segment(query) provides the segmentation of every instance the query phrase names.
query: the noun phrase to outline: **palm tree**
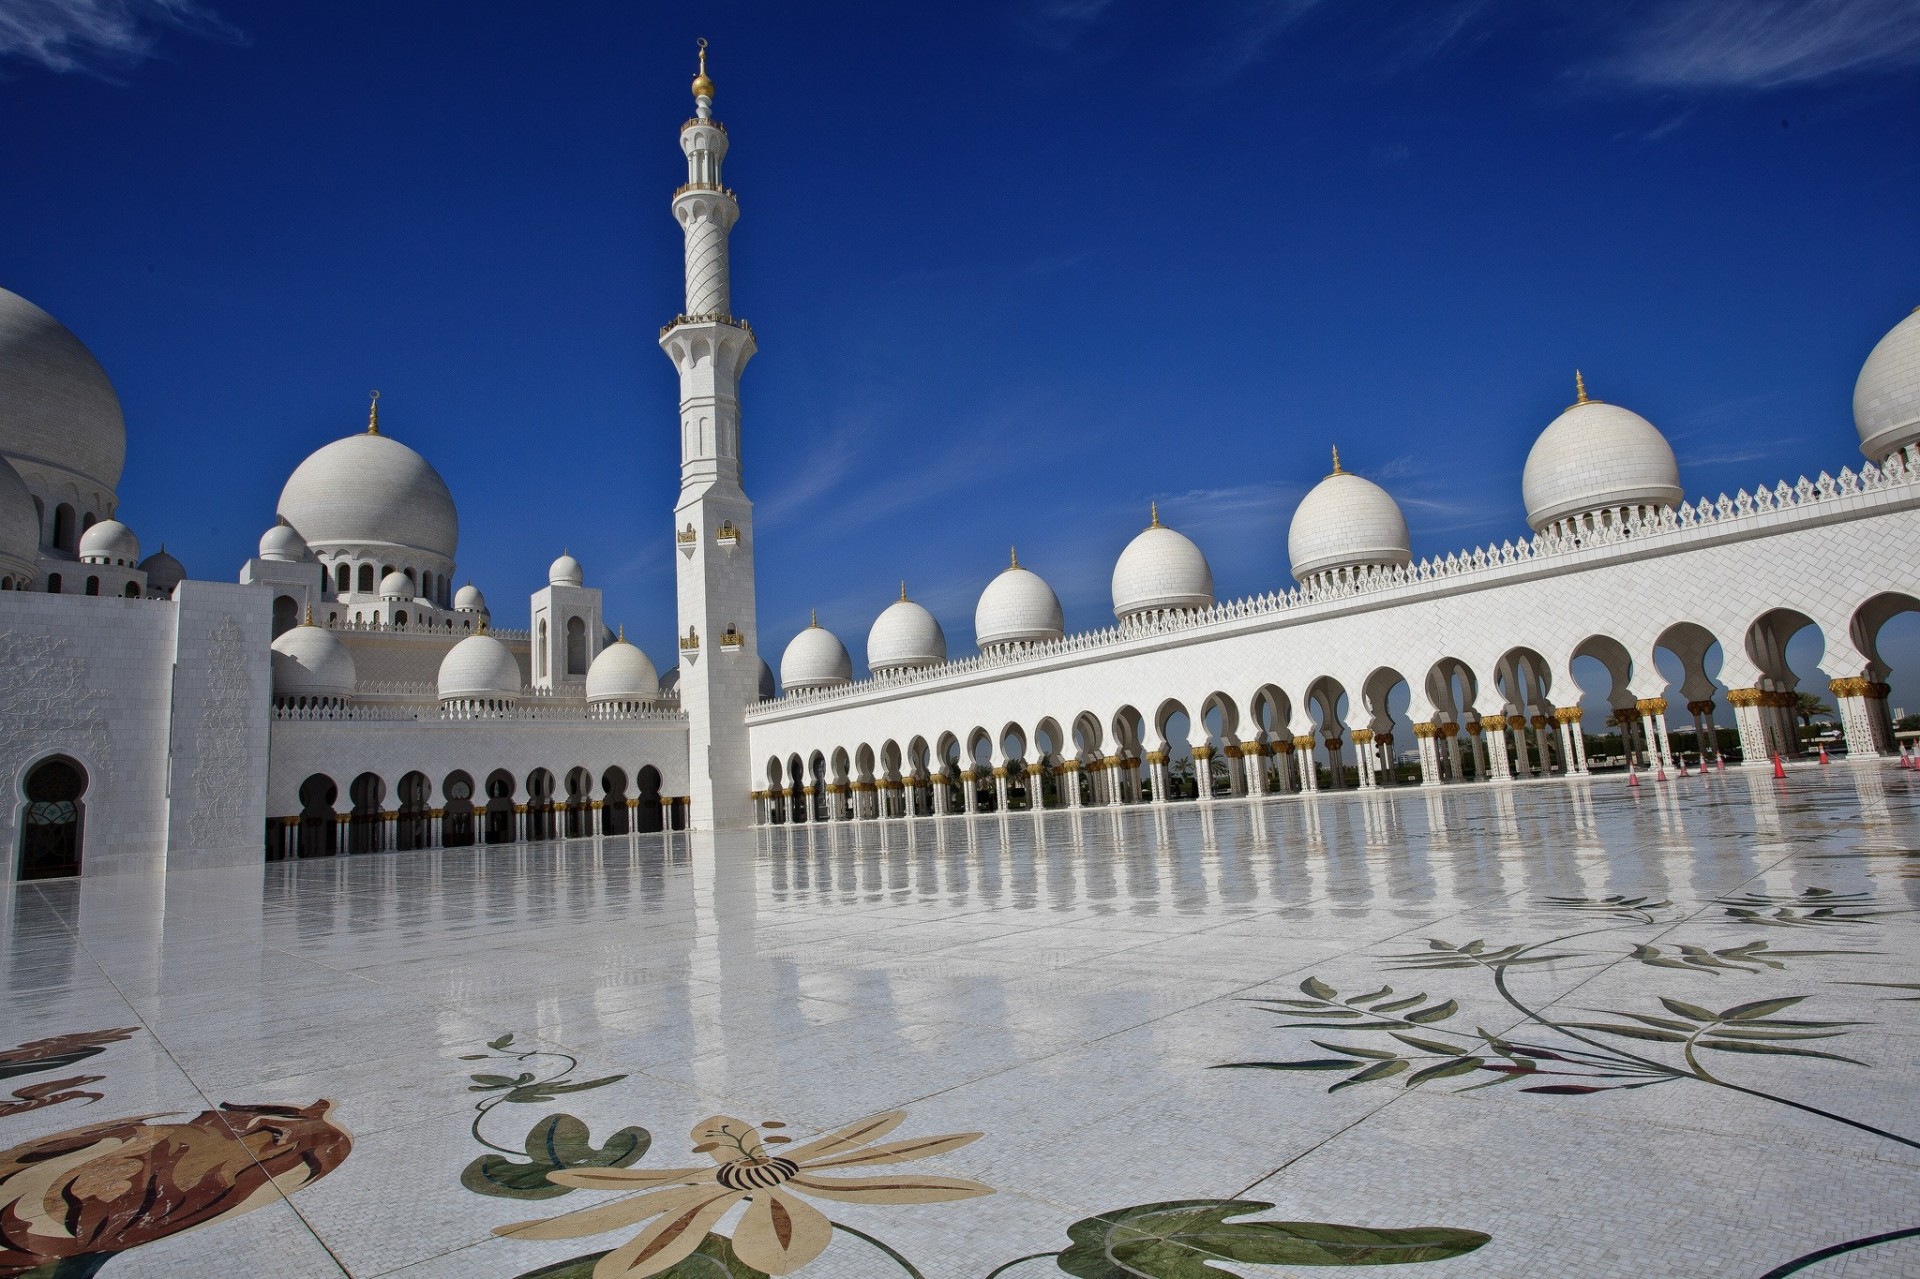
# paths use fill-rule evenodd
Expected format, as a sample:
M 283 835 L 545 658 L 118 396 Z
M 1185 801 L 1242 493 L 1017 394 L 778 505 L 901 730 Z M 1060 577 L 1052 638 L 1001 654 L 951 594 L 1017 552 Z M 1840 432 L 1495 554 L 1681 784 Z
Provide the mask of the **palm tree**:
M 1795 713 L 1804 728 L 1810 728 L 1814 718 L 1831 718 L 1834 713 L 1833 708 L 1820 700 L 1817 694 L 1802 692 L 1797 695 Z

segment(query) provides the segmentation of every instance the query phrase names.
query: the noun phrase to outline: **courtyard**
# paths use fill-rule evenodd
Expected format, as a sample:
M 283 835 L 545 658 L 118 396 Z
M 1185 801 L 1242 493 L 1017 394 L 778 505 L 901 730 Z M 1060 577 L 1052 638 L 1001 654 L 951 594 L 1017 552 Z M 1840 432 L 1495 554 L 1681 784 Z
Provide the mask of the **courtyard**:
M 584 1279 L 593 1272 L 748 1277 L 772 1254 L 810 1275 L 939 1279 L 1318 1274 L 1330 1267 L 1395 1265 L 1424 1276 L 1897 1276 L 1920 1272 L 1920 1236 L 1814 1255 L 1919 1225 L 1920 779 L 1890 763 L 1672 777 L 1376 791 L 1254 801 L 620 836 L 12 885 L 1 942 L 0 1276 L 372 1276 Z

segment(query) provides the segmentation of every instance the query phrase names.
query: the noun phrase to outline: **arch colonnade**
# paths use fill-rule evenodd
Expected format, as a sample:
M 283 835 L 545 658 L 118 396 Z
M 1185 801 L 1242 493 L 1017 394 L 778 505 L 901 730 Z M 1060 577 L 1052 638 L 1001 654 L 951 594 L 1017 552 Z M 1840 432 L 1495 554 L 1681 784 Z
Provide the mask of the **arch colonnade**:
M 1848 611 L 1816 619 L 1811 610 L 1779 605 L 1719 631 L 1697 622 L 1677 622 L 1634 644 L 1597 631 L 1557 650 L 1555 659 L 1524 645 L 1475 662 L 1443 654 L 1410 667 L 1376 666 L 1356 680 L 1318 674 L 1293 690 L 1269 682 L 1237 695 L 1221 688 L 1201 695 L 1131 700 L 1102 712 L 976 723 L 969 727 L 795 748 L 812 727 L 831 742 L 842 725 L 882 719 L 890 726 L 951 712 L 956 703 L 1046 704 L 1056 672 L 1008 670 L 1003 679 L 970 690 L 908 689 L 896 704 L 836 707 L 830 700 L 755 729 L 760 786 L 751 792 L 759 824 L 844 821 L 1265 796 L 1341 789 L 1584 776 L 1609 764 L 1671 770 L 1687 763 L 1762 766 L 1801 755 L 1798 708 L 1803 690 L 1830 699 L 1851 759 L 1874 759 L 1896 750 L 1880 631 L 1891 617 L 1920 610 L 1920 594 L 1877 592 Z M 1626 759 L 1593 759 L 1582 699 L 1619 735 Z M 1795 672 L 1786 651 L 1810 627 L 1820 645 L 1819 672 Z M 1656 651 L 1680 669 L 1676 679 L 1659 670 Z M 1738 744 L 1721 760 L 1722 729 Z M 1397 740 L 1396 728 L 1411 725 L 1412 743 Z
M 662 772 L 649 763 L 630 772 L 615 764 L 596 773 L 582 765 L 559 770 L 536 768 L 521 776 L 503 767 L 480 773 L 457 767 L 437 779 L 421 769 L 407 771 L 391 786 L 381 774 L 367 770 L 353 777 L 344 790 L 328 772 L 314 772 L 298 785 L 298 813 L 267 818 L 266 851 L 267 860 L 663 832 L 686 829 L 687 798 L 662 794 Z

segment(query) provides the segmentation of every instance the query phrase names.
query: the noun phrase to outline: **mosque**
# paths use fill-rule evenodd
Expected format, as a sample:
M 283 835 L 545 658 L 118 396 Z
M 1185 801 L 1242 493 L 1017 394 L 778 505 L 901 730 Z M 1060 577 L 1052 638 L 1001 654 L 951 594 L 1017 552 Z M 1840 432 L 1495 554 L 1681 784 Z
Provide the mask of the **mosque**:
M 1639 766 L 1658 777 L 1692 762 L 1765 767 L 1800 750 L 1792 709 L 1801 690 L 1834 698 L 1851 762 L 1894 750 L 1880 627 L 1920 602 L 1920 309 L 1895 325 L 1866 357 L 1852 400 L 1863 464 L 1734 495 L 1688 497 L 1673 450 L 1651 421 L 1586 390 L 1538 435 L 1519 481 L 1528 532 L 1510 541 L 1415 561 L 1404 514 L 1390 492 L 1339 464 L 1298 505 L 1287 540 L 1292 582 L 1248 598 L 1218 600 L 1204 551 L 1153 513 L 1112 570 L 1113 627 L 1068 635 L 1054 590 L 1015 554 L 978 597 L 975 654 L 952 655 L 937 619 L 902 590 L 868 631 L 863 680 L 841 639 L 814 624 L 785 645 L 777 687 L 756 631 L 753 511 L 742 485 L 741 376 L 758 339 L 731 310 L 728 241 L 740 209 L 721 175 L 728 144 L 702 54 L 693 115 L 678 132 L 689 175 L 671 199 L 685 242 L 685 305 L 659 332 L 680 377 L 681 496 L 657 532 L 677 571 L 678 652 L 667 670 L 604 624 L 600 593 L 566 553 L 507 625 L 457 572 L 458 508 L 435 467 L 381 426 L 377 395 L 364 428 L 317 449 L 285 481 L 275 522 L 239 570 L 198 579 L 162 545 L 148 554 L 117 509 L 126 429 L 110 377 L 78 338 L 29 300 L 0 289 L 0 780 L 0 833 L 20 878 L 231 864 L 238 861 L 774 823 L 908 820 L 978 812 L 1259 798 L 1336 789 L 1586 777 L 1590 764 L 1573 661 L 1595 658 L 1611 681 L 1603 695 Z M 1811 625 L 1825 645 L 1818 672 L 1788 666 L 1788 640 Z M 1714 745 L 1729 713 L 1740 747 L 1724 761 Z M 1654 656 L 1664 648 L 1683 671 L 1671 689 Z

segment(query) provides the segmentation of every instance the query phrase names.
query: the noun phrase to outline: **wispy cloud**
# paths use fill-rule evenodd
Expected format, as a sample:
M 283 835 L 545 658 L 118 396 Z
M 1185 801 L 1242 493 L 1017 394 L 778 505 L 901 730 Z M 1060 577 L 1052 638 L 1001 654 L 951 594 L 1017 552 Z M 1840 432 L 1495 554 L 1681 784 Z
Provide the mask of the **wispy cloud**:
M 167 29 L 184 29 L 199 35 L 231 40 L 239 38 L 239 31 L 193 0 L 0 0 L 0 60 L 26 62 L 57 72 L 111 76 L 150 58 L 160 37 Z
M 1629 25 L 1623 46 L 1598 64 L 1601 74 L 1637 87 L 1660 89 L 1748 90 L 1767 89 L 1861 73 L 1893 71 L 1920 65 L 1920 7 L 1911 0 L 1669 0 L 1648 10 L 1647 20 Z

